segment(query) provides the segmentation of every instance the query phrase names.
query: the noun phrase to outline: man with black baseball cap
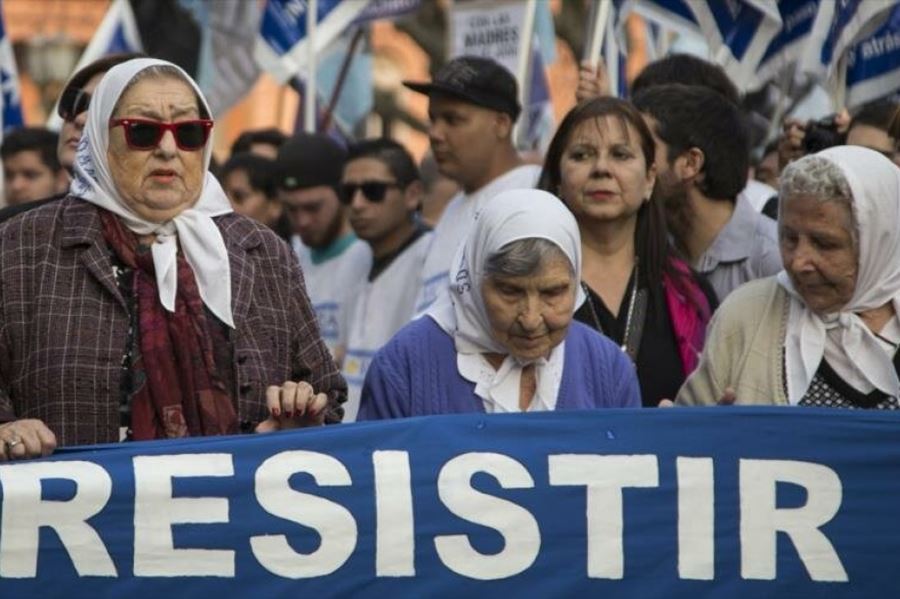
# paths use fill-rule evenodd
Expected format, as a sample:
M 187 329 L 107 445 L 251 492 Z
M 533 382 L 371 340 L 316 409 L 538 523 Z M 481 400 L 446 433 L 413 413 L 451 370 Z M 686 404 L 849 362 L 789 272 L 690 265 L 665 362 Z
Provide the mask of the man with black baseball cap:
M 433 155 L 441 174 L 457 182 L 462 189 L 448 204 L 436 227 L 432 244 L 424 265 L 416 307 L 417 314 L 429 307 L 447 287 L 450 263 L 457 248 L 474 221 L 475 215 L 494 195 L 504 190 L 534 187 L 540 172 L 539 167 L 524 164 L 513 144 L 513 128 L 520 111 L 516 81 L 512 74 L 494 60 L 473 56 L 463 56 L 452 60 L 437 71 L 432 82 L 403 82 L 407 88 L 429 96 L 429 136 Z
M 278 195 L 295 234 L 292 238 L 292 246 L 300 262 L 309 296 L 318 319 L 322 337 L 338 364 L 342 363 L 346 342 L 346 311 L 358 285 L 365 281 L 372 259 L 368 245 L 359 241 L 350 226 L 345 209 L 338 196 L 346 153 L 337 143 L 326 135 L 301 133 L 292 137 L 280 147 L 276 160 L 276 171 Z

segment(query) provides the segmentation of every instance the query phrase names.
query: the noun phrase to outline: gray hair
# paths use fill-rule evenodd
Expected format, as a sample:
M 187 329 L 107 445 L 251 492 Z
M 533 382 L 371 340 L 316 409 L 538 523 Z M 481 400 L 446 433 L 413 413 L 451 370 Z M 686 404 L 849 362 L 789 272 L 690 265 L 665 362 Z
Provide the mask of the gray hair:
M 485 276 L 516 277 L 533 275 L 550 260 L 561 259 L 568 265 L 570 274 L 574 276 L 574 268 L 568 256 L 553 242 L 542 238 L 525 238 L 508 243 L 487 258 L 484 267 Z
M 781 199 L 779 212 L 783 211 L 785 203 L 790 198 L 796 196 L 803 196 L 813 198 L 820 202 L 827 202 L 834 201 L 845 205 L 848 209 L 851 220 L 851 234 L 855 242 L 857 240 L 858 228 L 853 208 L 853 197 L 851 188 L 843 172 L 838 165 L 831 161 L 816 155 L 808 155 L 789 164 L 781 174 L 779 195 Z
M 205 107 L 204 103 L 197 94 L 195 89 L 191 82 L 182 71 L 172 65 L 162 64 L 155 64 L 140 71 L 129 81 L 123 89 L 120 95 L 117 103 L 113 110 L 113 114 L 117 114 L 121 100 L 131 88 L 139 82 L 146 79 L 174 79 L 185 82 L 190 88 L 196 99 L 199 115 L 203 118 L 209 118 L 209 115 Z

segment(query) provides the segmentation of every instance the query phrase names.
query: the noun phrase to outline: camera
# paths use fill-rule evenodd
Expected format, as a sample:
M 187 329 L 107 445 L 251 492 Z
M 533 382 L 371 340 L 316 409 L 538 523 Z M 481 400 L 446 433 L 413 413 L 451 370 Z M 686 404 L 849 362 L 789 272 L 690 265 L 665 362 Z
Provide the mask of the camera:
M 827 148 L 843 144 L 845 140 L 845 134 L 838 131 L 837 125 L 835 119 L 835 114 L 819 120 L 811 120 L 806 124 L 805 135 L 803 141 L 805 151 L 809 154 L 818 152 Z

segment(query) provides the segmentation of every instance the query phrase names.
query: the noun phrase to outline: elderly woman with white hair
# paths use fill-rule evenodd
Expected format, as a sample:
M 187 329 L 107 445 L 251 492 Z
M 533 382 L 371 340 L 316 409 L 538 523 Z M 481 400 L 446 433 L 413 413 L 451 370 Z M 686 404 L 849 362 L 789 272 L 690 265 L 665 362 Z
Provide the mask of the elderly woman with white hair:
M 111 68 L 94 91 L 75 163 L 75 177 L 68 197 L 6 222 L 0 229 L 0 423 L 0 460 L 46 456 L 58 445 L 66 445 L 267 431 L 339 421 L 347 388 L 322 342 L 303 285 L 302 276 L 289 247 L 264 226 L 234 213 L 220 185 L 208 171 L 211 156 L 209 107 L 196 84 L 176 65 L 155 59 L 134 59 Z
M 498 413 L 641 406 L 640 393 L 634 367 L 624 353 L 606 337 L 573 320 L 574 309 L 585 299 L 579 283 L 581 245 L 577 223 L 565 205 L 549 193 L 536 190 L 513 190 L 496 195 L 477 216 L 470 234 L 457 253 L 450 274 L 450 294 L 423 317 L 407 325 L 373 358 L 363 386 L 359 419 L 364 420 L 468 412 Z
M 861 147 L 840 146 L 801 158 L 787 167 L 781 177 L 779 227 L 780 247 L 784 269 L 778 276 L 746 284 L 731 295 L 715 315 L 699 367 L 681 388 L 675 403 L 687 405 L 726 403 L 858 408 L 897 409 L 900 386 L 898 377 L 900 332 L 900 169 L 880 153 Z

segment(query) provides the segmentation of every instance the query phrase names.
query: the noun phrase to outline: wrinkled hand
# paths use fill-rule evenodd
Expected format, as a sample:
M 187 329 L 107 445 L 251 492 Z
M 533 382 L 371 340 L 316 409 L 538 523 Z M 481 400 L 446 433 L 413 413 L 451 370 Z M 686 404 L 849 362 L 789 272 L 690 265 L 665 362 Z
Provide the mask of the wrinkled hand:
M 578 85 L 576 89 L 576 103 L 581 103 L 598 97 L 611 95 L 609 79 L 605 64 L 601 58 L 596 67 L 588 61 L 584 61 L 580 64 Z
M 324 422 L 328 399 L 325 393 L 316 394 L 312 386 L 304 381 L 299 382 L 287 381 L 280 386 L 270 385 L 266 390 L 266 397 L 267 407 L 270 415 L 268 419 L 260 423 L 254 430 L 258 433 L 263 433 L 296 428 L 322 425 Z
M 55 435 L 40 419 L 22 419 L 0 425 L 0 461 L 28 459 L 49 456 L 57 446 L 57 441 Z
M 782 170 L 791 162 L 804 156 L 806 153 L 803 142 L 806 134 L 806 124 L 796 119 L 786 119 L 783 124 L 782 129 L 782 135 L 779 140 L 778 145 L 778 149 L 779 169 Z

